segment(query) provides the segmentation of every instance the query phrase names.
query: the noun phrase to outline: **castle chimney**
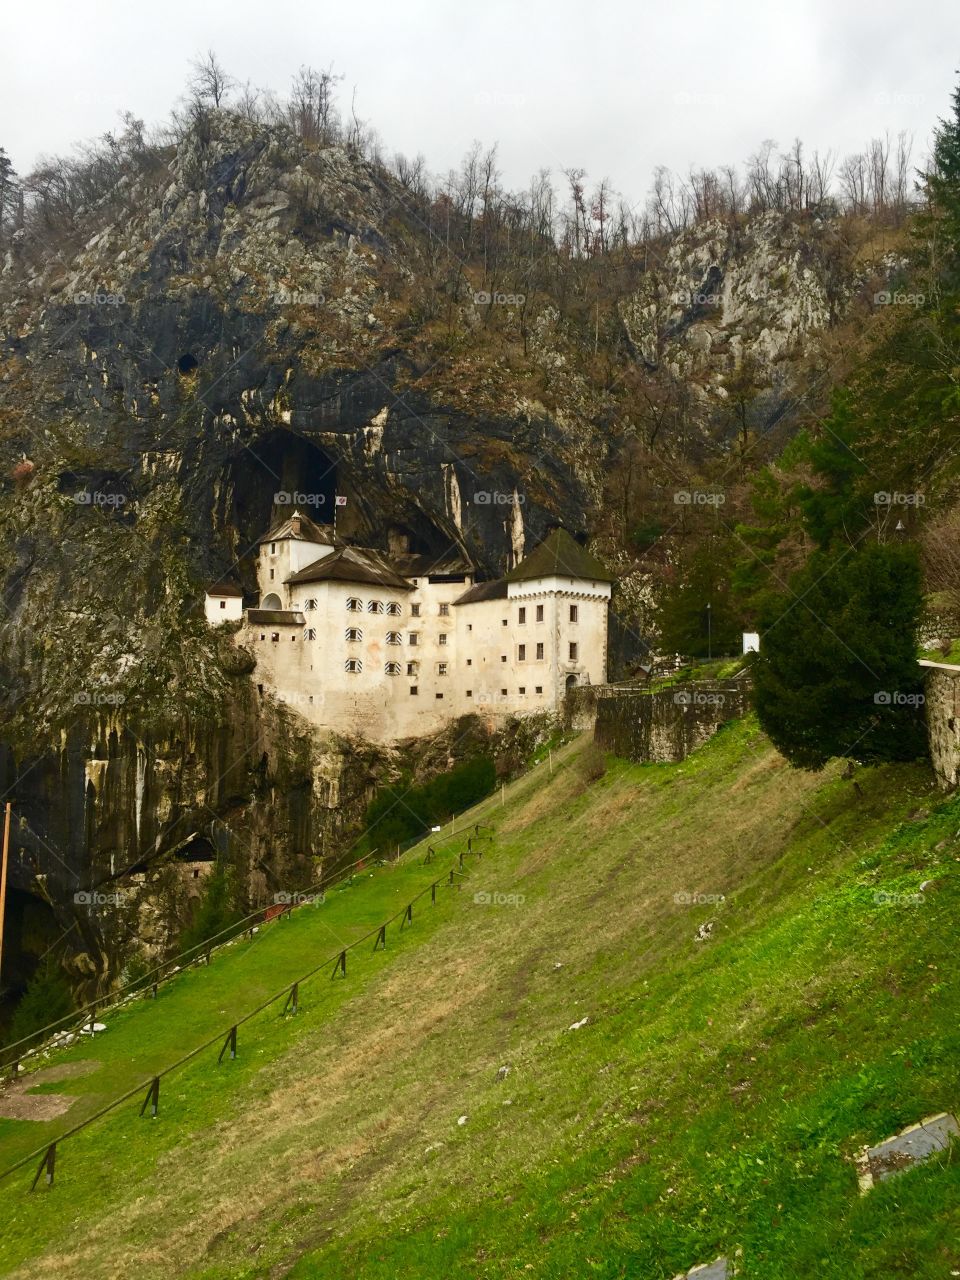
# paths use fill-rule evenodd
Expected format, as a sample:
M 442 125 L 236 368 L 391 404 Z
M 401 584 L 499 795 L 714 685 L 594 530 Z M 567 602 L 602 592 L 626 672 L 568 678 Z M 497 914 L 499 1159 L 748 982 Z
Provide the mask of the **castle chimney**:
M 291 517 L 290 523 L 292 532 L 295 536 L 300 534 L 301 530 L 301 516 L 299 512 L 295 510 Z

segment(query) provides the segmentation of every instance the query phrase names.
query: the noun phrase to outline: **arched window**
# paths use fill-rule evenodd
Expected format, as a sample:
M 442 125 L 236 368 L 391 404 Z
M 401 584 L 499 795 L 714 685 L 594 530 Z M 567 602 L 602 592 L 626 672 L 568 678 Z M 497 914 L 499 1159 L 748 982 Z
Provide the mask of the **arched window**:
M 356 674 L 362 672 L 362 660 L 358 659 L 348 659 L 345 663 L 345 672 Z
M 400 616 L 402 612 L 402 608 L 399 602 L 391 601 L 386 605 L 386 613 L 391 616 Z
M 384 611 L 384 607 L 382 602 L 378 600 L 370 600 L 367 604 L 367 611 L 374 614 L 382 614 Z
M 385 665 L 385 673 L 389 676 L 397 676 L 401 674 L 401 665 L 397 662 L 387 662 Z
M 355 642 L 362 641 L 363 637 L 362 629 L 353 627 L 351 627 L 346 629 L 345 638 L 348 642 Z
M 346 606 L 348 611 L 354 612 L 358 612 L 362 611 L 363 607 L 362 601 L 360 599 L 351 597 L 347 599 Z
M 393 645 L 400 645 L 402 642 L 402 638 L 401 633 L 394 631 L 389 631 L 386 637 L 387 643 Z

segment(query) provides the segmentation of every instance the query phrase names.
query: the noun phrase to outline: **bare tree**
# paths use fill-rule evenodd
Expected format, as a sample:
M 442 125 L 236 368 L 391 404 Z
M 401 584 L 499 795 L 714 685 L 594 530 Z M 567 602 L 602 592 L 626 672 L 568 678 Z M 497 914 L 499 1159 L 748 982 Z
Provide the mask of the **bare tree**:
M 188 89 L 192 97 L 199 102 L 212 104 L 215 109 L 219 109 L 230 91 L 237 83 L 225 70 L 212 50 L 208 50 L 204 56 L 195 58 L 191 63 L 193 73 L 188 84 Z

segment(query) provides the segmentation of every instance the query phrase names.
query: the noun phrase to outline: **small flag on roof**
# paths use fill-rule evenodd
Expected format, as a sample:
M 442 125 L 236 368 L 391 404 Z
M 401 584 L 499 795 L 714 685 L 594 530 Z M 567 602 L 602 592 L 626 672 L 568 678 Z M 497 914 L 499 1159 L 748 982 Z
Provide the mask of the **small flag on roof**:
M 335 495 L 335 505 L 339 507 L 340 506 L 347 506 L 347 496 Z

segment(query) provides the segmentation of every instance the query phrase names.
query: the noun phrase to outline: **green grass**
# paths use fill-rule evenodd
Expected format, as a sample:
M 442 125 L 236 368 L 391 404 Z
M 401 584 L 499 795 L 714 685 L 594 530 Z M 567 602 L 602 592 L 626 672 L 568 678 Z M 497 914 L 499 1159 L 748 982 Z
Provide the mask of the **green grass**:
M 920 656 L 928 660 L 950 664 L 960 665 L 960 639 L 952 639 L 948 653 L 943 652 L 942 648 L 938 647 L 923 651 Z
M 739 1248 L 741 1275 L 772 1280 L 897 1276 L 933 1280 L 960 1268 L 960 1161 L 953 1152 L 860 1198 L 850 1155 L 931 1111 L 960 1108 L 960 990 L 955 939 L 960 883 L 960 801 L 941 797 L 920 765 L 860 770 L 861 799 L 832 767 L 819 776 L 789 770 L 750 721 L 729 726 L 683 765 L 641 766 L 610 758 L 604 778 L 588 783 L 581 739 L 564 748 L 483 808 L 497 841 L 461 891 L 447 891 L 382 953 L 350 955 L 347 981 L 308 983 L 297 1019 L 268 1013 L 241 1030 L 239 1060 L 217 1067 L 211 1050 L 162 1085 L 160 1119 L 139 1119 L 132 1103 L 62 1145 L 55 1189 L 28 1196 L 23 1173 L 2 1185 L 0 1267 L 18 1275 L 244 1278 L 283 1272 L 297 1277 L 664 1277 Z M 263 989 L 280 987 L 309 956 L 338 947 L 317 921 L 347 940 L 364 932 L 438 872 L 412 865 L 384 871 L 171 984 L 157 1005 L 131 1005 L 99 1039 L 70 1052 L 93 1055 L 103 1066 L 52 1091 L 77 1091 L 83 1106 L 165 1054 L 176 1056 Z M 6 1122 L 1 1137 L 8 1156 L 39 1141 L 36 1125 Z M 515 897 L 499 905 L 473 901 L 476 889 Z M 698 925 L 711 920 L 711 938 L 695 943 Z

